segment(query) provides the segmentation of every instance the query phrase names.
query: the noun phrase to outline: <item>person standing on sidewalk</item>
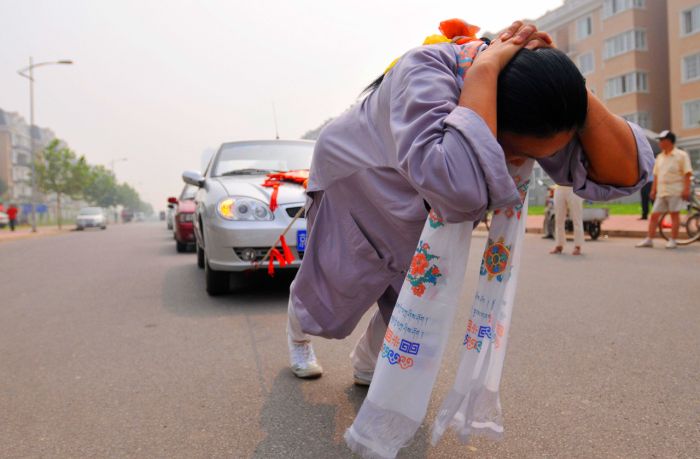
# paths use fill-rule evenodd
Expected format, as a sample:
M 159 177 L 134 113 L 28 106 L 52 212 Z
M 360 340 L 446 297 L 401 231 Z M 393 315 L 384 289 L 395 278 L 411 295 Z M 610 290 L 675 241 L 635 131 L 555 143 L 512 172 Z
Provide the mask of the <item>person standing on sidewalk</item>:
M 653 173 L 654 179 L 649 198 L 655 200 L 648 228 L 648 236 L 635 247 L 653 247 L 653 238 L 655 237 L 659 220 L 663 213 L 670 213 L 672 225 L 671 236 L 666 245 L 666 249 L 675 249 L 677 245 L 676 240 L 678 236 L 680 220 L 679 214 L 685 205 L 685 201 L 690 199 L 692 169 L 689 157 L 687 153 L 675 147 L 676 135 L 667 129 L 660 133 L 658 139 L 662 152 L 656 158 Z
M 7 213 L 9 221 L 9 227 L 11 231 L 15 231 L 18 209 L 14 204 L 10 204 L 10 206 L 7 211 Z
M 555 233 L 556 246 L 549 254 L 561 254 L 566 240 L 566 225 L 567 209 L 573 224 L 574 236 L 574 248 L 572 255 L 581 255 L 581 250 L 584 240 L 584 234 L 582 217 L 583 211 L 583 199 L 575 194 L 572 187 L 557 185 L 554 191 Z
M 650 203 L 652 202 L 650 195 L 653 184 L 653 181 L 651 181 L 644 185 L 640 191 L 641 204 L 642 210 L 642 214 L 639 220 L 646 220 L 648 219 Z

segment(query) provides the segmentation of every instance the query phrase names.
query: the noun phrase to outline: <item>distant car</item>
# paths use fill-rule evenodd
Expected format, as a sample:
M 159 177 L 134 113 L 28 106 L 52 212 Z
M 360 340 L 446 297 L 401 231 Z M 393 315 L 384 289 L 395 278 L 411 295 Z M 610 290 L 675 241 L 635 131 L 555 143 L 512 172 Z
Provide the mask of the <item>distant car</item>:
M 82 230 L 86 228 L 99 228 L 103 230 L 107 228 L 107 218 L 103 209 L 98 207 L 85 207 L 80 210 L 76 218 L 76 224 L 77 230 Z
M 179 198 L 169 198 L 168 202 L 175 204 L 174 213 L 174 227 L 173 232 L 176 243 L 176 249 L 178 253 L 186 252 L 190 247 L 194 247 L 195 241 L 193 222 L 194 220 L 195 207 L 194 198 L 199 188 L 191 185 L 185 185 Z
M 263 187 L 267 174 L 274 172 L 309 169 L 313 152 L 314 143 L 310 141 L 248 141 L 224 143 L 212 159 L 204 175 L 197 171 L 183 172 L 183 180 L 187 183 L 198 187 L 194 223 L 198 266 L 205 269 L 206 290 L 211 296 L 228 292 L 230 272 L 240 272 L 249 269 L 262 260 L 269 249 L 305 204 L 305 189 L 301 184 L 285 183 L 279 187 L 277 198 L 278 207 L 274 211 L 270 211 L 270 199 L 274 188 Z M 306 220 L 300 217 L 290 228 L 285 237 L 295 260 L 286 268 L 299 268 L 306 243 Z
M 5 228 L 8 224 L 9 226 L 9 219 L 8 215 L 4 212 L 0 211 L 0 229 Z
M 132 211 L 128 209 L 123 209 L 121 213 L 122 222 L 124 223 L 128 223 L 132 221 L 134 217 L 134 215 Z

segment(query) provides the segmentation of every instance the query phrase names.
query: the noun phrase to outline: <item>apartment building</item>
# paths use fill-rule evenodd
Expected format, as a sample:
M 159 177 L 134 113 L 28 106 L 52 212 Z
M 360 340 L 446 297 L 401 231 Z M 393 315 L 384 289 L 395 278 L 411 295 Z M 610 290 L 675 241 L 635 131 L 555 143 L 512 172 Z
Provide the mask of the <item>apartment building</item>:
M 587 81 L 587 85 L 606 105 L 611 111 L 652 131 L 671 129 L 679 136 L 679 146 L 690 152 L 695 170 L 700 170 L 700 33 L 700 0 L 566 0 L 562 6 L 547 13 L 534 21 L 540 29 L 550 33 L 558 47 L 566 52 L 578 66 Z
M 7 199 L 18 204 L 29 203 L 32 195 L 31 182 L 31 141 L 28 123 L 17 113 L 7 112 L 0 109 L 0 179 L 7 185 L 8 190 L 5 194 Z M 55 136 L 51 130 L 34 126 L 32 130 L 36 151 L 41 151 Z
M 679 137 L 679 146 L 689 152 L 693 161 L 693 167 L 696 171 L 700 170 L 700 0 L 668 0 L 668 27 L 670 64 L 670 86 L 669 97 L 672 129 Z

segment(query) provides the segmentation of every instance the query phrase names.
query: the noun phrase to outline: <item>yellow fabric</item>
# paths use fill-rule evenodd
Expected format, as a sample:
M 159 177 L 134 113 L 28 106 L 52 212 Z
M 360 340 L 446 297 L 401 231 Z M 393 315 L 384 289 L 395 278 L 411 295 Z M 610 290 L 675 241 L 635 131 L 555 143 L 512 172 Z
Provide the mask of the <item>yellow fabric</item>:
M 448 43 L 452 41 L 443 35 L 438 34 L 434 34 L 429 36 L 424 39 L 423 45 L 429 45 L 441 43 Z
M 685 182 L 685 176 L 693 171 L 688 154 L 682 150 L 675 148 L 668 154 L 662 152 L 656 158 L 653 172 L 656 185 L 657 197 L 674 196 L 680 196 L 684 190 Z

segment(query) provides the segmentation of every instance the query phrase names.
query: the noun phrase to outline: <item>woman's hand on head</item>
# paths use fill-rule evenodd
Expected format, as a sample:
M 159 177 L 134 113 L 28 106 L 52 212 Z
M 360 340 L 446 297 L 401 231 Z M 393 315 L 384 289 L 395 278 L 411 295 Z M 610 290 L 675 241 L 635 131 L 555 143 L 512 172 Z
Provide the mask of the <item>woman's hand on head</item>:
M 521 48 L 535 49 L 541 47 L 549 47 L 553 46 L 551 37 L 545 32 L 538 31 L 535 25 L 531 24 L 525 24 L 521 21 L 516 21 L 497 38 L 490 45 L 474 62 L 474 66 L 490 66 L 493 71 L 499 73 L 517 53 Z

